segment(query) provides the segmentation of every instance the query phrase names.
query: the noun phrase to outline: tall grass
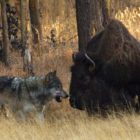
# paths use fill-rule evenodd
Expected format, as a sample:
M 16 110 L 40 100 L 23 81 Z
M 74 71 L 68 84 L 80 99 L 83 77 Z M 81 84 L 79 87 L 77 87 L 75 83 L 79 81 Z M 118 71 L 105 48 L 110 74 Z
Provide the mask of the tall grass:
M 84 114 L 80 113 L 73 114 L 65 116 L 64 118 L 66 111 L 61 114 L 60 112 L 61 116 L 55 118 L 55 113 L 51 112 L 50 115 L 43 124 L 32 123 L 28 122 L 24 123 L 19 123 L 14 120 L 8 121 L 10 120 L 1 119 L 0 128 L 0 135 L 2 140 L 67 140 L 119 140 L 139 140 L 140 138 L 140 116 L 132 115 L 128 115 L 124 114 L 121 118 L 118 118 L 114 116 L 110 116 L 107 118 L 89 117 Z

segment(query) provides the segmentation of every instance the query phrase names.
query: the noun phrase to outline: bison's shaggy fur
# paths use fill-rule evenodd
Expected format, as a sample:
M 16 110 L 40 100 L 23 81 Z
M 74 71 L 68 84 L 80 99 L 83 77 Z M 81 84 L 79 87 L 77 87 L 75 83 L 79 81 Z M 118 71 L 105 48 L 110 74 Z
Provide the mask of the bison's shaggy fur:
M 134 100 L 136 96 L 140 96 L 140 43 L 134 38 L 120 21 L 116 20 L 112 20 L 106 28 L 101 32 L 91 39 L 87 46 L 86 52 L 89 57 L 95 62 L 95 66 L 93 69 L 93 64 L 86 58 L 84 53 L 79 52 L 74 58 L 74 64 L 72 67 L 72 76 L 70 88 L 70 96 L 71 94 L 70 102 L 72 106 L 83 110 L 83 106 L 93 111 L 98 105 L 101 109 L 110 106 L 122 105 L 127 105 L 126 102 L 134 105 Z
M 96 65 L 96 69 L 97 71 L 101 70 L 100 72 L 102 79 L 103 77 L 106 81 L 112 83 L 110 84 L 115 84 L 122 85 L 130 83 L 136 83 L 140 81 L 140 71 L 139 73 L 140 67 L 140 44 L 128 31 L 122 23 L 116 20 L 112 20 L 105 30 L 103 31 L 89 42 L 89 43 L 87 47 L 87 52 L 90 57 L 95 61 Z M 98 43 L 93 43 L 95 38 L 95 41 Z

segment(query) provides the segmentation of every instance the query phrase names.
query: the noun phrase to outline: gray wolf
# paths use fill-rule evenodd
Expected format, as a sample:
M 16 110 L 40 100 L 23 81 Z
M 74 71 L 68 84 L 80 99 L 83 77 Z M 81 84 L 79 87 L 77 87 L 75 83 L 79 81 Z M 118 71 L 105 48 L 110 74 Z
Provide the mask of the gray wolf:
M 88 44 L 86 48 L 86 52 L 80 52 L 73 55 L 73 60 L 74 64 L 71 68 L 71 75 L 72 73 L 70 88 L 70 103 L 72 107 L 79 109 L 85 110 L 89 110 L 89 112 L 96 111 L 98 106 L 101 109 L 114 107 L 118 106 L 122 106 L 124 109 L 129 104 L 135 108 L 138 104 L 138 99 L 140 102 L 140 44 L 129 32 L 126 28 L 120 21 L 116 20 L 112 20 L 105 29 L 91 39 Z M 134 100 L 137 99 L 137 101 Z
M 43 120 L 44 118 L 44 109 L 47 104 L 54 99 L 58 102 L 61 102 L 63 98 L 67 98 L 69 96 L 68 95 L 63 89 L 62 84 L 59 78 L 57 77 L 56 72 L 57 71 L 51 72 L 44 76 L 38 77 L 40 76 L 33 76 L 26 78 L 17 77 L 13 77 L 1 76 L 0 79 L 0 103 L 1 101 L 3 106 L 5 103 L 9 105 L 12 111 L 13 112 L 18 115 L 21 119 L 26 120 L 27 117 L 29 113 L 34 112 L 35 112 L 36 118 Z

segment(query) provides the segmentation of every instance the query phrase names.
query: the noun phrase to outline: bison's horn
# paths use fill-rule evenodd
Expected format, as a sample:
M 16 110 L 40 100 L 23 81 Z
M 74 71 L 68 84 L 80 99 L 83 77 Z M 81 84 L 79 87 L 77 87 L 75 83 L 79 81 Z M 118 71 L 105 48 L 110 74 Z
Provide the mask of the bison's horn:
M 73 62 L 76 58 L 77 52 L 74 52 L 72 55 Z
M 85 55 L 86 59 L 90 61 L 93 65 L 94 69 L 95 67 L 95 63 L 87 54 L 86 52 Z

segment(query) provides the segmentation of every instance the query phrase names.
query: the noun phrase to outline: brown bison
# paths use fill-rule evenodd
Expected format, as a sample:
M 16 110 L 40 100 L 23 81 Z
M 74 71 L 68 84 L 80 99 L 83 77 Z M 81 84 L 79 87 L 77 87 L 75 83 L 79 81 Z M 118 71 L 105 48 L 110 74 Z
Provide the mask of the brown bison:
M 136 106 L 138 98 L 140 95 L 140 44 L 129 32 L 126 28 L 120 21 L 116 20 L 112 20 L 109 24 L 105 29 L 90 40 L 86 48 L 86 53 L 79 52 L 73 56 L 73 60 L 74 64 L 71 68 L 72 75 L 71 79 L 70 92 L 70 103 L 72 107 L 80 109 L 86 109 L 91 112 L 100 109 L 107 109 L 111 107 L 116 108 L 121 107 Z

